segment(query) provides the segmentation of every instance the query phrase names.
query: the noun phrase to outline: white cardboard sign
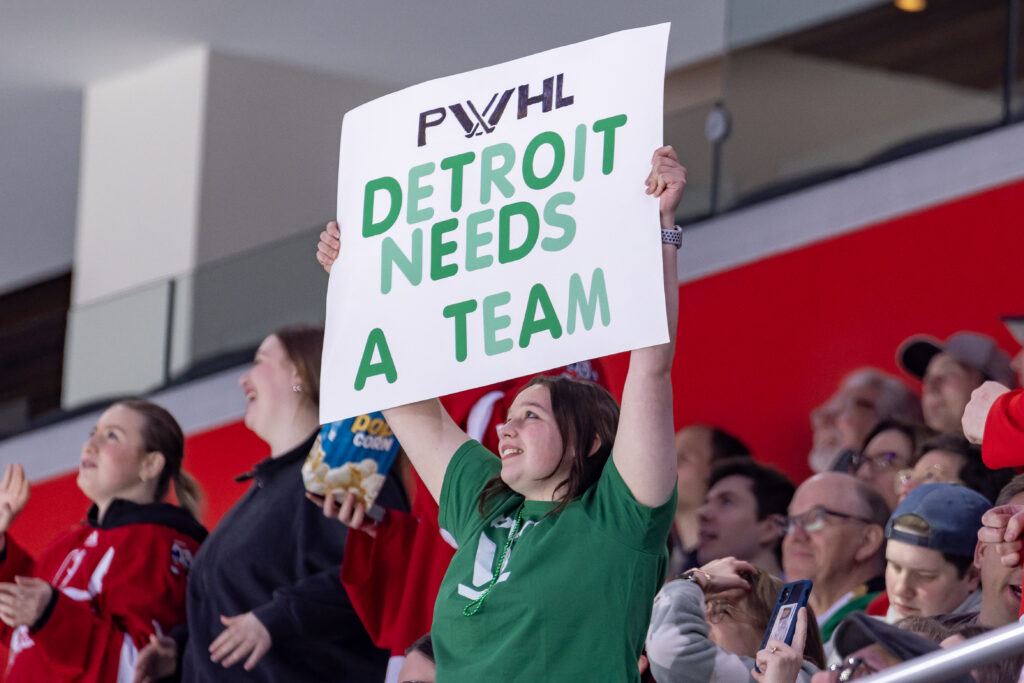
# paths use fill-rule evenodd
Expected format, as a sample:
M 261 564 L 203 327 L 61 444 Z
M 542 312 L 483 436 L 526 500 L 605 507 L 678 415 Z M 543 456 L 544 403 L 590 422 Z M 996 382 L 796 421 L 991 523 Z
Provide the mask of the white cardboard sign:
M 365 104 L 345 114 L 341 138 L 337 211 L 343 245 L 329 282 L 319 418 L 326 422 L 479 386 L 565 364 L 665 342 L 668 338 L 664 301 L 657 201 L 643 192 L 653 152 L 661 143 L 665 59 L 669 24 L 620 32 L 494 66 L 420 84 Z

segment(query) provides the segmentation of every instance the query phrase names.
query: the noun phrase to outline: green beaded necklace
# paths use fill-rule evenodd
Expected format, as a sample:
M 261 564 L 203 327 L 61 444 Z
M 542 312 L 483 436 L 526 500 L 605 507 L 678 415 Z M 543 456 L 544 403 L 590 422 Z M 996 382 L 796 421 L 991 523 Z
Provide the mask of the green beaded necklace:
M 494 570 L 491 580 L 480 597 L 467 604 L 463 611 L 463 615 L 469 617 L 475 615 L 481 607 L 484 600 L 498 581 L 505 559 L 519 529 L 522 522 L 523 509 L 524 505 L 522 503 L 518 509 L 515 520 Z

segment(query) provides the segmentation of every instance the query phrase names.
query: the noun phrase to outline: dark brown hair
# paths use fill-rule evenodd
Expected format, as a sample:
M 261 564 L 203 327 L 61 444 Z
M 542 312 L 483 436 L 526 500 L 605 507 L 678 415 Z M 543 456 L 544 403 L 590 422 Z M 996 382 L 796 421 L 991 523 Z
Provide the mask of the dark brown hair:
M 917 449 L 922 442 L 937 436 L 936 432 L 923 425 L 906 422 L 896 419 L 883 419 L 870 431 L 858 451 L 863 454 L 869 444 L 876 436 L 888 431 L 895 431 L 900 433 L 911 442 L 911 451 L 910 458 L 905 467 L 913 467 L 919 458 L 921 454 Z
M 757 520 L 761 521 L 772 515 L 779 515 L 780 519 L 786 517 L 789 505 L 795 492 L 795 486 L 787 477 L 775 468 L 759 463 L 747 456 L 722 459 L 713 465 L 708 486 L 709 490 L 719 481 L 730 476 L 739 476 L 748 480 L 757 508 Z M 786 531 L 781 526 L 782 531 L 774 544 L 773 552 L 778 562 L 782 561 L 781 545 Z
M 982 462 L 981 447 L 971 443 L 961 435 L 945 433 L 926 440 L 919 448 L 919 458 L 932 451 L 942 451 L 952 453 L 962 458 L 964 462 L 956 474 L 965 487 L 978 492 L 990 501 L 994 501 L 998 496 L 1001 489 L 1009 483 L 1014 474 L 1012 468 L 990 469 Z
M 427 633 L 416 640 L 405 650 L 406 657 L 413 652 L 418 652 L 424 656 L 432 662 L 436 661 L 435 660 L 432 642 L 431 634 Z
M 173 416 L 162 407 L 142 399 L 128 399 L 119 401 L 115 404 L 128 408 L 144 418 L 142 434 L 144 452 L 160 452 L 164 458 L 164 465 L 157 483 L 156 500 L 161 501 L 166 497 L 173 481 L 175 493 L 181 507 L 198 519 L 202 495 L 198 482 L 183 468 L 184 448 L 184 437 L 182 429 Z
M 301 381 L 303 392 L 308 395 L 315 405 L 319 405 L 320 373 L 324 331 L 323 327 L 304 325 L 295 325 L 280 328 L 273 333 L 280 341 L 288 357 L 295 366 Z
M 552 411 L 563 442 L 563 450 L 560 463 L 570 457 L 572 464 L 569 474 L 555 489 L 556 496 L 562 491 L 559 503 L 549 514 L 559 513 L 571 501 L 581 495 L 597 481 L 611 453 L 619 419 L 619 406 L 607 390 L 593 382 L 562 376 L 538 375 L 522 388 L 519 393 L 532 386 L 544 386 L 550 391 Z M 488 506 L 493 499 L 507 494 L 512 491 L 499 474 L 489 481 L 480 495 L 478 507 L 481 515 L 486 517 Z M 599 441 L 599 447 L 593 455 L 588 454 L 595 440 Z
M 1000 491 L 995 501 L 995 506 L 1008 505 L 1013 498 L 1024 491 L 1024 474 L 1018 474 L 1009 481 Z
M 902 630 L 912 632 L 922 636 L 938 644 L 951 634 L 951 630 L 939 621 L 933 617 L 915 616 L 909 616 L 901 619 L 894 624 Z

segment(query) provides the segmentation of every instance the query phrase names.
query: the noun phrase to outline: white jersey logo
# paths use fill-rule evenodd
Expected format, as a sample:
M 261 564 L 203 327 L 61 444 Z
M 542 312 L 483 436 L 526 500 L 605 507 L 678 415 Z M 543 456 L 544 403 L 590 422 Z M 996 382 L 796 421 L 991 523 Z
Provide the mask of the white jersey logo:
M 54 576 L 54 583 L 57 588 L 61 589 L 68 585 L 77 572 L 86 554 L 86 550 L 80 548 L 71 551 L 65 558 L 61 566 Z
M 479 587 L 479 589 L 460 583 L 458 587 L 458 594 L 471 600 L 477 600 L 486 589 L 492 578 L 494 565 L 497 549 L 497 544 L 487 536 L 485 532 L 481 532 L 475 557 L 473 573 L 473 586 Z M 503 561 L 496 584 L 509 580 L 510 572 L 505 571 L 511 558 L 513 548 L 511 546 Z M 492 528 L 504 528 L 511 529 L 515 521 L 513 517 L 502 517 L 492 521 Z M 527 528 L 539 523 L 535 521 L 525 521 L 521 529 L 516 533 L 516 541 Z

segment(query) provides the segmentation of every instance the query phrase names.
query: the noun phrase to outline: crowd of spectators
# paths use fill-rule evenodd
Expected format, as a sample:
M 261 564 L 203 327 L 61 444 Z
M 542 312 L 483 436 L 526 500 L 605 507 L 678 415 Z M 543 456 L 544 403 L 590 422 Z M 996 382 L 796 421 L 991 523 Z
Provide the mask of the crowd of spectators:
M 174 676 L 183 680 L 354 681 L 562 680 L 755 681 L 779 683 L 850 680 L 967 640 L 1016 621 L 1020 612 L 1024 477 L 1012 469 L 1024 464 L 1024 401 L 1013 372 L 1024 373 L 1024 350 L 1013 360 L 987 336 L 961 331 L 944 340 L 915 335 L 896 349 L 897 363 L 909 377 L 922 380 L 920 400 L 906 381 L 871 366 L 855 369 L 811 416 L 813 476 L 797 485 L 722 427 L 694 423 L 673 434 L 670 378 L 678 303 L 672 219 L 686 176 L 670 147 L 654 154 L 647 192 L 659 200 L 670 342 L 632 352 L 621 409 L 604 387 L 597 360 L 451 397 L 388 409 L 385 414 L 413 468 L 402 485 L 393 471 L 379 500 L 387 512 L 376 520 L 350 494 L 305 500 L 299 469 L 316 438 L 322 329 L 284 328 L 265 338 L 241 384 L 247 403 L 245 424 L 271 447 L 272 455 L 239 478 L 251 487 L 206 541 L 191 512 L 162 502 L 173 480 L 183 505 L 191 500 L 179 446 L 150 445 L 148 403 L 118 403 L 104 414 L 97 429 L 125 442 L 101 447 L 95 434 L 84 446 L 79 484 L 94 502 L 85 527 L 38 566 L 3 533 L 29 498 L 21 470 L 9 467 L 0 485 L 0 630 L 10 639 L 9 680 L 129 680 L 141 683 Z M 158 620 L 141 604 L 120 605 L 97 587 L 111 566 L 99 534 L 132 504 L 124 525 L 146 522 L 156 509 L 167 533 L 183 533 L 188 541 L 160 539 L 172 560 Z M 811 582 L 807 602 L 793 614 L 791 639 L 770 628 L 781 588 L 794 580 Z M 70 622 L 86 623 L 106 639 L 93 650 L 76 648 L 74 661 L 52 641 Z M 1017 680 L 1024 654 L 947 678 L 982 683 Z M 322 233 L 317 258 L 329 270 L 340 248 L 336 223 Z M 91 558 L 91 576 L 75 576 L 82 558 Z
M 944 342 L 921 336 L 909 338 L 897 351 L 897 362 L 908 375 L 923 380 L 920 405 L 905 382 L 874 368 L 861 368 L 848 375 L 831 398 L 812 412 L 813 446 L 808 462 L 819 472 L 799 485 L 784 504 L 781 566 L 749 550 L 751 537 L 765 532 L 757 491 L 782 476 L 756 462 L 756 453 L 741 463 L 723 463 L 715 468 L 700 516 L 709 528 L 700 538 L 696 569 L 668 583 L 658 597 L 647 644 L 651 669 L 656 681 L 684 681 L 700 660 L 693 655 L 698 643 L 715 656 L 705 655 L 704 680 L 806 681 L 813 651 L 807 644 L 820 635 L 831 670 L 815 675 L 812 680 L 851 680 L 1017 621 L 1021 605 L 1020 541 L 994 535 L 986 541 L 984 527 L 1019 535 L 1024 519 L 1024 474 L 1014 478 L 1010 466 L 1024 465 L 1024 438 L 1012 441 L 1022 421 L 1007 407 L 1019 394 L 1013 372 L 1024 370 L 1024 350 L 1013 360 L 986 336 L 961 331 Z M 766 571 L 790 581 L 808 579 L 814 584 L 793 645 L 772 641 L 772 647 L 751 654 L 749 647 L 717 638 L 710 622 L 730 618 L 718 606 L 715 581 L 737 575 L 734 567 L 741 560 L 749 570 L 738 575 L 749 582 L 756 573 Z M 978 668 L 948 680 L 1017 681 L 1024 655 Z M 1011 443 L 1001 449 L 1001 459 L 983 458 L 981 443 L 991 421 Z M 735 475 L 762 467 L 761 486 Z M 971 423 L 971 393 L 982 406 Z M 693 624 L 702 607 L 708 625 Z M 744 656 L 759 664 L 760 672 L 745 665 Z M 750 600 L 749 589 L 733 587 Z

